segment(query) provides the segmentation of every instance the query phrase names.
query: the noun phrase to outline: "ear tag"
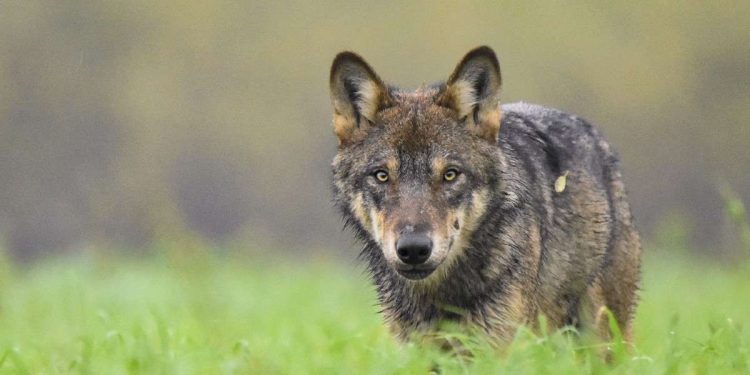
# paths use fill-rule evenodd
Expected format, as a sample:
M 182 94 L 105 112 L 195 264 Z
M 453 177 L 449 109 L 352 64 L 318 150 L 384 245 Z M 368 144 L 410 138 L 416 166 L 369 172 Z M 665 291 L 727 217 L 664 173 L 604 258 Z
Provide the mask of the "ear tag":
M 554 188 L 555 192 L 560 193 L 561 193 L 565 190 L 566 186 L 566 182 L 569 172 L 567 169 L 563 174 L 556 179 L 554 183 Z

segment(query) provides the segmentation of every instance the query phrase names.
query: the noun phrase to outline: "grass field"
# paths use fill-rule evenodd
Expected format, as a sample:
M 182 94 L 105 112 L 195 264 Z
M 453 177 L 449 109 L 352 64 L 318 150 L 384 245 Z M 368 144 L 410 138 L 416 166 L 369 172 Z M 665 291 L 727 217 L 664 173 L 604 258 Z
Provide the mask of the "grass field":
M 25 268 L 5 266 L 0 269 L 0 373 L 79 373 L 102 374 L 134 373 L 201 374 L 226 373 L 425 373 L 436 366 L 446 373 L 582 373 L 610 371 L 617 373 L 749 373 L 750 365 L 750 265 L 720 266 L 684 257 L 648 256 L 644 270 L 644 289 L 636 323 L 636 349 L 631 355 L 619 350 L 617 344 L 612 345 L 616 357 L 612 364 L 605 365 L 598 354 L 602 348 L 584 344 L 571 334 L 555 333 L 537 336 L 523 330 L 504 353 L 495 353 L 477 338 L 458 336 L 473 352 L 472 360 L 460 359 L 429 348 L 395 344 L 385 330 L 376 311 L 375 296 L 361 268 L 324 261 L 260 261 L 238 256 L 211 256 L 204 253 L 190 257 L 165 255 L 125 259 L 92 254 L 51 261 Z

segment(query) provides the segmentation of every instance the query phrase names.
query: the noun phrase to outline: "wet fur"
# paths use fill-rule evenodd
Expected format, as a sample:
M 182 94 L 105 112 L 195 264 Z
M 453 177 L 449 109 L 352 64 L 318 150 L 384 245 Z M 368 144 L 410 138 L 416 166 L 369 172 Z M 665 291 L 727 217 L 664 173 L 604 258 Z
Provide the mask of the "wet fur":
M 553 328 L 568 325 L 595 331 L 604 339 L 609 337 L 606 318 L 602 318 L 603 306 L 611 310 L 627 340 L 631 338 L 640 274 L 640 241 L 632 221 L 616 155 L 595 127 L 580 118 L 558 110 L 522 103 L 468 110 L 460 104 L 446 104 L 451 82 L 409 92 L 385 86 L 368 66 L 361 71 L 374 76 L 376 85 L 368 88 L 368 95 L 380 102 L 363 105 L 355 94 L 351 99 L 369 113 L 358 113 L 356 106 L 335 108 L 335 120 L 341 146 L 333 164 L 333 188 L 335 203 L 350 228 L 364 245 L 361 255 L 369 269 L 386 322 L 396 337 L 404 340 L 419 332 L 429 332 L 445 319 L 481 328 L 491 337 L 502 342 L 509 340 L 519 323 L 534 326 L 542 313 Z M 432 276 L 420 281 L 407 280 L 394 271 L 384 254 L 383 239 L 374 236 L 404 220 L 426 220 L 454 244 L 445 259 Z M 444 194 L 432 177 L 449 154 L 459 154 L 468 170 L 459 191 Z M 366 172 L 375 159 L 384 161 L 398 179 L 380 197 L 373 193 Z M 558 193 L 553 189 L 556 179 L 567 172 L 566 189 Z M 481 121 L 499 121 L 499 133 L 486 126 L 482 131 Z M 416 219 L 412 205 L 420 205 Z M 383 92 L 371 91 L 378 86 Z

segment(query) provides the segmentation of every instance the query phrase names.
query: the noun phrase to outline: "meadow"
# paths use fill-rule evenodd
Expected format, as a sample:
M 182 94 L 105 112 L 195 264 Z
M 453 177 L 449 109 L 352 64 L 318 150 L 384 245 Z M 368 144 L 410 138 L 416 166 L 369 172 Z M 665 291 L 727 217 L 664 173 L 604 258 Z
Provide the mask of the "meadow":
M 470 358 L 452 356 L 430 347 L 396 344 L 387 333 L 377 312 L 374 293 L 361 266 L 318 257 L 280 260 L 274 257 L 255 258 L 230 252 L 195 251 L 187 253 L 154 250 L 154 254 L 125 257 L 91 250 L 76 255 L 23 266 L 0 263 L 0 373 L 43 374 L 73 373 L 104 374 L 146 373 L 197 374 L 424 373 L 439 367 L 442 373 L 643 373 L 750 373 L 750 263 L 728 265 L 673 252 L 651 250 L 645 258 L 643 291 L 636 321 L 635 349 L 628 353 L 620 343 L 592 344 L 578 338 L 575 332 L 534 333 L 522 329 L 508 348 L 498 353 L 477 337 L 446 332 L 473 352 Z M 605 364 L 600 353 L 609 348 L 613 361 Z

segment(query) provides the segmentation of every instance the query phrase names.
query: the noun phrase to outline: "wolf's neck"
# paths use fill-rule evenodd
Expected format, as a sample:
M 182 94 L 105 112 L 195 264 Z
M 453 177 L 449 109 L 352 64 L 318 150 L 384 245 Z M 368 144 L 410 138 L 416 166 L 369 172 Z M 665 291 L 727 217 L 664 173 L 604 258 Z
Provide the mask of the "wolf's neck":
M 463 322 L 486 314 L 481 308 L 494 305 L 491 301 L 502 300 L 507 288 L 505 286 L 513 276 L 510 264 L 504 267 L 497 263 L 495 265 L 496 278 L 488 279 L 487 274 L 478 268 L 472 269 L 470 260 L 461 260 L 453 269 L 472 270 L 471 272 L 452 272 L 439 283 L 432 285 L 419 284 L 403 279 L 383 263 L 372 268 L 372 274 L 385 320 L 396 327 L 397 336 L 431 328 L 443 321 Z

